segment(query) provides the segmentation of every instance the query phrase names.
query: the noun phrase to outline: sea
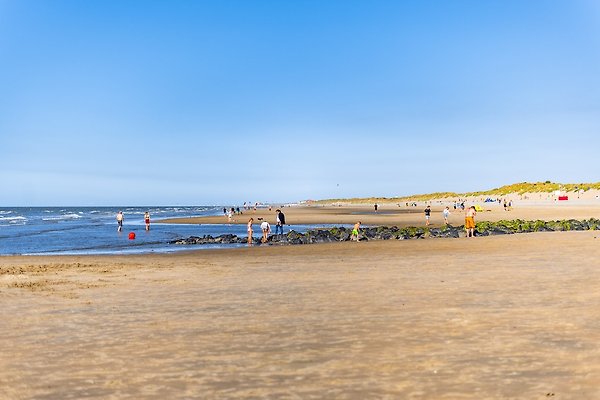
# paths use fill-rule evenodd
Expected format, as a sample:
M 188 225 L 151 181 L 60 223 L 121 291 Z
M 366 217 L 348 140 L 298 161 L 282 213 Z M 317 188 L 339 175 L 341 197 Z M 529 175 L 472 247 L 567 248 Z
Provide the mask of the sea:
M 246 224 L 172 224 L 154 223 L 160 219 L 223 215 L 223 206 L 169 206 L 163 207 L 24 207 L 0 208 L 0 255 L 67 255 L 167 253 L 185 250 L 244 246 L 239 244 L 221 245 L 177 245 L 168 243 L 176 239 L 194 236 L 231 234 L 247 236 Z M 116 214 L 119 210 L 123 211 L 125 218 L 122 232 L 117 232 Z M 286 225 L 285 233 L 291 229 L 302 232 L 314 227 L 303 225 Z M 143 218 L 146 211 L 151 213 L 151 229 L 146 232 Z M 135 233 L 135 240 L 129 240 L 130 231 Z

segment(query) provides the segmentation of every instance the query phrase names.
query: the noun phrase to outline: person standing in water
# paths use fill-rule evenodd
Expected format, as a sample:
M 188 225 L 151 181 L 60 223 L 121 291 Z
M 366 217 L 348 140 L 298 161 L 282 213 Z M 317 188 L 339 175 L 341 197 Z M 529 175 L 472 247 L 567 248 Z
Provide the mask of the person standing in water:
M 253 241 L 253 231 L 252 227 L 253 223 L 253 218 L 250 218 L 247 225 L 248 241 L 248 245 L 252 245 Z
M 270 224 L 265 220 L 261 223 L 262 237 L 262 243 L 266 243 L 268 240 L 268 235 L 269 235 L 271 231 Z
M 146 211 L 144 215 L 145 228 L 147 232 L 148 231 L 150 230 L 150 216 L 149 211 Z
M 472 207 L 468 208 L 465 214 L 465 229 L 467 233 L 467 237 L 474 237 L 475 226 L 475 222 L 476 210 L 474 206 L 470 206 Z
M 116 218 L 118 226 L 117 231 L 120 232 L 122 231 L 124 216 L 122 211 L 119 211 L 117 214 Z
M 277 235 L 279 231 L 282 236 L 283 234 L 283 227 L 285 224 L 285 216 L 283 212 L 282 213 L 280 209 L 276 209 L 276 229 L 275 234 Z

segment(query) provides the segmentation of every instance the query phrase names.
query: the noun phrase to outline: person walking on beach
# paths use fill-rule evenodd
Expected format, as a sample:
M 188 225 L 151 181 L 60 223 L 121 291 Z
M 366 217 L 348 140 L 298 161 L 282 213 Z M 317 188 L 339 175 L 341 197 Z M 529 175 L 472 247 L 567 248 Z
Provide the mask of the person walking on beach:
M 426 223 L 427 226 L 430 225 L 430 221 L 431 209 L 429 205 L 428 205 L 424 211 Z
M 450 210 L 448 206 L 446 206 L 446 207 L 443 211 L 444 222 L 447 226 L 449 224 L 448 220 L 450 212 Z
M 252 245 L 253 241 L 253 231 L 252 227 L 253 223 L 253 218 L 250 218 L 247 225 L 248 241 L 248 245 Z
M 374 210 L 376 214 L 378 210 L 378 205 L 376 202 L 374 205 Z
M 124 216 L 122 211 L 119 211 L 117 214 L 116 218 L 118 226 L 117 231 L 120 232 L 122 231 Z
M 472 207 L 468 208 L 465 214 L 465 228 L 467 235 L 467 237 L 474 237 L 475 226 L 475 222 L 476 210 L 474 206 L 470 206 Z
M 359 241 L 359 233 L 361 222 L 362 221 L 359 221 L 354 225 L 351 236 L 351 240 Z
M 146 211 L 144 215 L 145 227 L 146 231 L 149 231 L 150 229 L 150 216 L 149 211 Z
M 276 229 L 275 234 L 277 235 L 279 231 L 282 236 L 283 234 L 283 227 L 285 224 L 285 217 L 284 213 L 282 213 L 280 209 L 276 209 Z
M 268 236 L 271 231 L 270 225 L 266 220 L 261 223 L 262 237 L 262 243 L 266 243 L 268 239 Z

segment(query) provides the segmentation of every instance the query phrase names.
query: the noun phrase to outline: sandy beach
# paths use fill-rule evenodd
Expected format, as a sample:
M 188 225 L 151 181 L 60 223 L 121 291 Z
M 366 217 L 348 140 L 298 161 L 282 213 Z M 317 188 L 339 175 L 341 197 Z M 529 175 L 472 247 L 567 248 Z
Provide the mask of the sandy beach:
M 403 227 L 408 226 L 422 226 L 425 222 L 423 211 L 427 203 L 419 202 L 417 206 L 390 204 L 379 204 L 376 213 L 373 205 L 346 205 L 342 206 L 322 205 L 282 207 L 288 225 L 339 224 L 353 224 L 359 221 L 366 225 L 378 225 Z M 486 203 L 482 201 L 469 201 L 464 204 L 468 206 L 474 204 L 481 205 L 484 211 L 477 214 L 477 221 L 493 221 L 518 219 L 529 220 L 586 219 L 600 217 L 600 200 L 593 198 L 587 197 L 577 200 L 564 202 L 544 201 L 516 201 L 510 211 L 505 211 L 503 205 L 496 203 Z M 242 215 L 235 215 L 233 220 L 229 221 L 226 215 L 172 219 L 167 219 L 156 222 L 184 224 L 246 224 L 250 218 L 254 218 L 254 224 L 260 224 L 260 219 L 265 219 L 273 225 L 276 221 L 276 207 L 244 211 Z M 442 211 L 446 206 L 450 207 L 449 223 L 456 226 L 464 224 L 464 211 L 454 209 L 451 201 L 432 201 L 431 225 L 439 227 L 444 223 Z
M 224 250 L 206 250 L 170 255 L 39 257 L 0 257 L 0 399 L 166 399 L 249 399 L 270 398 L 293 399 L 499 399 L 588 399 L 600 397 L 600 321 L 600 233 L 591 231 L 524 234 L 468 239 L 435 239 L 286 246 L 264 246 Z M 323 216 L 339 221 L 354 221 L 359 214 L 364 223 L 379 223 L 380 219 L 397 218 L 394 223 L 424 222 L 421 213 L 386 214 L 372 215 L 368 206 L 327 212 L 322 208 L 285 209 L 287 218 L 328 223 Z M 562 206 L 480 212 L 491 219 L 509 212 L 512 218 L 586 218 L 599 216 L 596 205 Z
M 600 144 L 600 1 L 345 1 L 64 1 L 0 0 L 0 375 L 1 400 L 600 400 L 600 181 L 597 163 Z

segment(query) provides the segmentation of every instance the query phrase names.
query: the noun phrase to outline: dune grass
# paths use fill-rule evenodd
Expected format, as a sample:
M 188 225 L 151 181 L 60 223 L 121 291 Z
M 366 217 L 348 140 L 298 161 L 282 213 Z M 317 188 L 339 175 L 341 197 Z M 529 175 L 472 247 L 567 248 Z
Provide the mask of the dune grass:
M 596 189 L 600 190 L 600 182 L 594 183 L 558 183 L 546 181 L 532 183 L 528 182 L 524 182 L 501 186 L 502 187 L 482 191 L 462 193 L 450 192 L 437 192 L 426 194 L 416 194 L 408 196 L 390 197 L 341 198 L 339 199 L 325 199 L 313 202 L 318 204 L 331 203 L 368 204 L 379 203 L 399 203 L 413 201 L 426 201 L 440 199 L 456 199 L 470 197 L 492 197 L 505 196 L 513 194 L 521 195 L 527 193 L 550 193 L 559 190 L 566 192 L 572 192 L 580 190 L 589 191 L 587 190 Z

